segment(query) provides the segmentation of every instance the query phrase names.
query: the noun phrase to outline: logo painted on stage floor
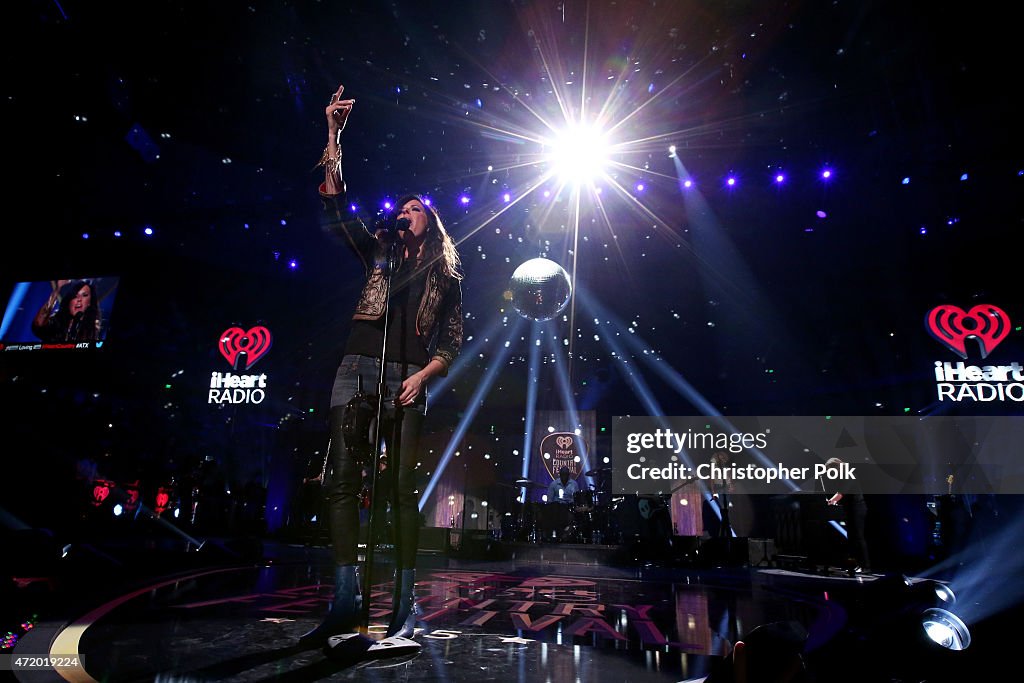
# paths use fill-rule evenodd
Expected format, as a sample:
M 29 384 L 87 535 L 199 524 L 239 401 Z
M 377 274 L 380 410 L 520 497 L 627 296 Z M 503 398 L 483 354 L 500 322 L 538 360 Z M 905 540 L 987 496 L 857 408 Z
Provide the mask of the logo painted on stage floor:
M 415 588 L 421 616 L 417 624 L 423 637 L 449 639 L 487 634 L 558 643 L 571 643 L 620 648 L 657 648 L 699 654 L 716 654 L 714 626 L 716 622 L 706 590 L 695 587 L 692 591 L 668 584 L 641 584 L 637 582 L 552 575 L 532 576 L 466 571 L 439 570 L 421 572 Z M 171 609 L 221 609 L 231 604 L 247 612 L 255 611 L 261 620 L 269 617 L 320 620 L 333 599 L 333 586 L 325 583 L 284 588 L 271 592 L 246 593 L 173 605 Z M 370 632 L 385 629 L 391 612 L 392 583 L 375 584 L 370 596 Z

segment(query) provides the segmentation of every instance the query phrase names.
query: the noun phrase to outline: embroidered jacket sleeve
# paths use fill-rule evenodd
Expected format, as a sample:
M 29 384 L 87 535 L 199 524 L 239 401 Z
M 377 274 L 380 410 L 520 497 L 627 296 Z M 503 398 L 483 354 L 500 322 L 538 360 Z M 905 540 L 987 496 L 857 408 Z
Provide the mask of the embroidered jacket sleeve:
M 437 359 L 443 363 L 444 367 L 443 375 L 447 375 L 449 369 L 461 350 L 463 339 L 462 293 L 460 281 L 453 279 L 442 300 L 437 323 L 438 328 L 437 337 L 433 358 Z
M 365 272 L 369 274 L 375 267 L 375 253 L 378 248 L 378 243 L 361 219 L 351 211 L 344 193 L 335 195 L 325 194 L 323 183 L 320 187 L 320 195 L 322 206 L 321 227 L 326 233 L 343 242 L 358 256 Z

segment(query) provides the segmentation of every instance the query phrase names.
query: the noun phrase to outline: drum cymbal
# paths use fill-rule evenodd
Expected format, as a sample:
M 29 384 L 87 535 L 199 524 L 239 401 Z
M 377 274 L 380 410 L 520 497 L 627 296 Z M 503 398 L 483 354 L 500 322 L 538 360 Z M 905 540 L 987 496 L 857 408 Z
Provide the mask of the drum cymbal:
M 611 471 L 611 467 L 604 467 L 590 470 L 584 473 L 585 476 L 596 476 Z
M 547 488 L 544 485 L 527 479 L 517 479 L 514 483 L 515 488 L 516 487 L 543 488 Z

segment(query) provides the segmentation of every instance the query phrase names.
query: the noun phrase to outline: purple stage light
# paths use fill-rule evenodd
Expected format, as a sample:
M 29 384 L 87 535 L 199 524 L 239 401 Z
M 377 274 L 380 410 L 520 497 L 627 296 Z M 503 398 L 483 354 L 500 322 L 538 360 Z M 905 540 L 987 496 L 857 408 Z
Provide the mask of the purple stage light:
M 642 183 L 637 183 L 635 187 L 636 191 L 639 192 L 643 192 L 645 189 L 645 185 Z
M 431 206 L 432 204 L 432 200 L 428 197 L 424 197 L 423 201 L 426 206 Z
M 735 177 L 729 177 L 726 182 L 727 185 L 731 187 L 735 186 L 737 181 Z
M 683 186 L 686 188 L 691 188 L 693 185 L 693 181 L 688 179 L 683 182 Z
M 390 201 L 386 201 L 383 203 L 383 207 L 387 210 L 391 210 L 393 207 L 392 203 Z
M 295 259 L 291 259 L 288 263 L 288 267 L 293 270 L 297 269 L 298 264 L 296 260 Z
M 153 235 L 154 231 L 152 227 L 148 225 L 144 227 L 143 232 L 148 236 L 149 236 Z
M 822 178 L 826 180 L 830 179 L 832 175 L 832 170 L 827 168 L 822 171 Z
M 778 173 L 775 177 L 775 181 L 777 184 L 781 184 L 785 182 L 785 177 L 782 173 Z
M 459 200 L 462 205 L 467 205 L 470 203 L 470 199 L 467 195 L 462 195 Z
M 504 193 L 503 198 L 504 203 L 509 203 L 511 199 L 511 197 L 510 193 Z
M 83 233 L 82 235 L 82 239 L 89 239 L 90 236 L 89 233 Z

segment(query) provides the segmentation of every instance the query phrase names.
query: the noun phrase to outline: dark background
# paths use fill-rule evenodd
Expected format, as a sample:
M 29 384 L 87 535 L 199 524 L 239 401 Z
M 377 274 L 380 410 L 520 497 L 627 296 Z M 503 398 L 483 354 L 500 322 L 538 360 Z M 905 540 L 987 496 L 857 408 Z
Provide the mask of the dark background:
M 76 461 L 91 460 L 114 481 L 139 479 L 147 489 L 213 461 L 231 486 L 293 478 L 325 444 L 324 420 L 331 382 L 363 275 L 347 252 L 318 230 L 317 162 L 325 143 L 324 106 L 340 82 L 357 102 L 344 138 L 344 167 L 352 201 L 371 218 L 384 200 L 413 190 L 430 195 L 459 245 L 464 264 L 467 348 L 458 377 L 436 396 L 423 469 L 430 472 L 487 368 L 504 363 L 466 437 L 473 484 L 483 490 L 520 472 L 529 353 L 538 333 L 562 351 L 542 359 L 538 408 L 562 410 L 551 363 L 568 368 L 579 408 L 596 411 L 599 430 L 620 414 L 650 414 L 629 375 L 640 376 L 665 415 L 702 414 L 707 408 L 660 380 L 647 361 L 668 364 L 715 409 L 727 415 L 855 415 L 1020 413 L 1018 404 L 936 405 L 932 363 L 956 358 L 926 334 L 923 316 L 934 305 L 996 304 L 1014 321 L 1014 329 L 991 359 L 1002 364 L 1024 359 L 1018 322 L 1024 315 L 1020 286 L 1022 158 L 1016 88 L 1020 63 L 1011 21 L 988 8 L 927 6 L 887 2 L 353 2 L 97 3 L 34 1 L 13 5 L 4 24 L 5 220 L 0 298 L 17 282 L 85 275 L 121 277 L 105 347 L 95 352 L 0 353 L 0 377 L 9 470 L 1 489 L 6 508 L 31 524 L 59 525 L 67 517 Z M 570 193 L 544 198 L 539 190 L 499 216 L 504 191 L 518 197 L 544 172 L 540 144 L 520 138 L 545 133 L 535 114 L 560 121 L 558 90 L 569 107 L 598 111 L 606 100 L 624 146 L 610 173 L 637 201 L 620 197 L 605 183 L 601 203 L 584 194 L 575 249 Z M 574 284 L 603 314 L 576 303 L 573 325 L 561 318 L 511 334 L 518 315 L 502 297 L 516 265 L 543 254 L 576 271 Z M 268 325 L 275 345 L 254 369 L 270 375 L 270 398 L 260 406 L 211 406 L 205 401 L 210 372 L 228 370 L 215 345 L 225 327 Z M 706 207 L 679 188 L 667 145 L 674 144 Z M 776 167 L 788 174 L 781 188 L 771 183 Z

